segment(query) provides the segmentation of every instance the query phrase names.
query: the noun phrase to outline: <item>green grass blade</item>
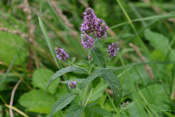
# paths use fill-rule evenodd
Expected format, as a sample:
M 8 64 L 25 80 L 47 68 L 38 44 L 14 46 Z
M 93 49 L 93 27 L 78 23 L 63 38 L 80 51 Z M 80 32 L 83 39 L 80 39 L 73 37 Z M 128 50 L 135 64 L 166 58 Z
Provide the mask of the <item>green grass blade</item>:
M 52 57 L 53 57 L 56 64 L 59 68 L 60 70 L 62 67 L 61 63 L 57 60 L 54 50 L 54 49 L 51 43 L 47 33 L 44 25 L 42 21 L 40 15 L 38 18 L 40 27 L 42 31 L 42 33 L 43 33 L 47 44 L 51 53 Z
M 117 1 L 123 12 L 129 23 L 133 29 L 138 38 L 138 40 L 140 44 L 144 49 L 145 50 L 148 57 L 149 57 L 149 51 L 145 44 L 144 43 L 141 39 L 138 33 L 137 32 L 135 27 L 132 21 L 124 8 L 121 3 L 120 0 L 117 0 Z

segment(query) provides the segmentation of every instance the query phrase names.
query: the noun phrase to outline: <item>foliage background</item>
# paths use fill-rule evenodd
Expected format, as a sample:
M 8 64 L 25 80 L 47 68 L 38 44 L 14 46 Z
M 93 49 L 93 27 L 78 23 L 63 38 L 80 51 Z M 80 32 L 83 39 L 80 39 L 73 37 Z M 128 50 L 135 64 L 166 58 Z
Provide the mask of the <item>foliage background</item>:
M 13 98 L 13 107 L 19 110 L 13 112 L 15 116 L 21 116 L 21 112 L 30 116 L 45 116 L 49 113 L 52 106 L 56 99 L 67 93 L 66 86 L 62 77 L 54 82 L 47 93 L 44 93 L 45 87 L 49 79 L 56 71 L 60 69 L 56 64 L 49 50 L 48 43 L 53 47 L 63 48 L 69 53 L 71 58 L 75 57 L 75 63 L 81 65 L 87 62 L 88 51 L 83 48 L 81 44 L 80 33 L 80 28 L 83 18 L 82 14 L 87 6 L 93 8 L 97 16 L 104 19 L 109 27 L 107 39 L 103 40 L 99 48 L 106 54 L 108 45 L 112 42 L 119 41 L 120 45 L 120 49 L 116 57 L 107 60 L 108 65 L 113 70 L 120 80 L 123 91 L 123 96 L 120 107 L 117 109 L 120 116 L 173 116 L 175 108 L 175 58 L 175 0 L 120 0 L 126 13 L 124 13 L 117 1 L 113 0 L 32 0 L 29 1 L 25 0 L 1 0 L 0 3 L 0 105 L 0 116 L 10 116 L 8 106 L 10 103 L 12 91 L 19 80 L 21 81 L 17 89 Z M 115 109 L 110 101 L 110 96 L 103 91 L 107 89 L 110 94 L 110 90 L 105 81 L 101 80 L 93 83 L 98 85 L 94 88 L 90 103 L 97 102 L 101 108 L 113 112 Z M 39 15 L 44 24 L 50 43 L 45 40 L 46 34 L 43 34 L 38 19 Z M 128 43 L 134 44 L 142 54 L 145 59 L 143 62 L 135 50 Z M 66 75 L 68 79 L 79 78 L 87 77 L 71 73 Z M 154 78 L 153 80 L 145 69 L 144 63 L 144 61 L 151 69 Z M 58 113 L 64 116 L 68 108 L 66 108 Z M 70 65 L 69 63 L 60 61 L 63 67 Z M 101 116 L 97 114 L 96 116 Z

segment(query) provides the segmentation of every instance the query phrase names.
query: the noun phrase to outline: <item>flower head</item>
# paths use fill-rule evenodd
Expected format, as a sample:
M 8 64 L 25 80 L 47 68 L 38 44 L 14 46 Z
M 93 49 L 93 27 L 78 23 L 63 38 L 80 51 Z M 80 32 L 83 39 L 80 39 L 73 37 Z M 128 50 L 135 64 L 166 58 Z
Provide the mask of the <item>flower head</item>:
M 96 23 L 97 18 L 95 14 L 94 15 L 94 11 L 90 8 L 86 8 L 85 12 L 83 13 L 84 17 L 83 23 L 81 25 L 81 29 L 82 33 L 88 33 L 86 34 L 90 33 L 94 33 L 95 28 L 97 21 Z
M 103 19 L 99 19 L 98 17 L 97 22 L 97 24 L 95 28 L 96 33 L 95 36 L 96 37 L 100 39 L 107 36 L 106 35 L 106 34 L 108 27 Z
M 84 48 L 92 48 L 94 43 L 94 39 L 92 37 L 85 33 L 86 34 L 81 34 L 82 44 Z
M 112 43 L 112 45 L 109 45 L 108 48 L 108 52 L 110 55 L 110 57 L 116 56 L 117 52 L 118 49 L 119 51 L 119 47 L 118 42 L 114 42 L 116 43 Z
M 72 81 L 68 83 L 69 88 L 73 88 L 72 89 L 76 88 L 76 81 Z
M 55 50 L 57 58 L 60 60 L 66 61 L 69 57 L 69 53 L 68 55 L 64 50 L 65 49 L 62 49 L 55 47 Z

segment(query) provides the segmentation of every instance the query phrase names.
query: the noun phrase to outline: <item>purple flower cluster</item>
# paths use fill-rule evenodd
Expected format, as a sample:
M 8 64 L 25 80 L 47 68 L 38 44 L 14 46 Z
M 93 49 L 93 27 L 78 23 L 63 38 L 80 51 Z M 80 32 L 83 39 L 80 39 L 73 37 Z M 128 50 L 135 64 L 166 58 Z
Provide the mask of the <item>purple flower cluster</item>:
M 82 33 L 88 33 L 86 34 L 90 33 L 93 33 L 95 28 L 97 24 L 96 19 L 97 21 L 97 19 L 96 15 L 95 15 L 93 10 L 90 8 L 86 8 L 85 12 L 83 13 L 84 17 L 83 23 L 81 25 L 81 29 Z
M 96 30 L 95 38 L 96 37 L 100 39 L 104 37 L 105 38 L 106 37 L 106 33 L 108 28 L 106 25 L 105 21 L 102 19 L 97 19 L 97 23 L 95 31 Z
M 92 38 L 99 38 L 97 39 L 106 38 L 107 31 L 108 27 L 103 19 L 98 18 L 95 14 L 93 10 L 94 9 L 88 8 L 86 8 L 85 12 L 83 14 L 84 17 L 83 22 L 81 25 L 81 32 L 82 32 L 81 36 L 82 42 L 81 42 L 84 48 L 88 49 L 89 48 L 93 48 L 94 42 L 95 39 Z M 113 42 L 111 46 L 110 44 L 108 48 L 108 52 L 110 56 L 111 57 L 117 56 L 116 55 L 119 48 L 118 47 L 118 42 L 114 43 Z M 88 56 L 88 60 L 90 60 L 90 56 Z
M 81 34 L 82 44 L 84 48 L 92 48 L 94 43 L 94 39 L 91 37 L 87 35 L 89 34 L 84 33 L 86 34 Z
M 110 55 L 110 57 L 112 57 L 116 56 L 117 52 L 119 49 L 119 47 L 118 42 L 114 42 L 116 43 L 112 43 L 112 45 L 109 45 L 108 48 L 108 52 Z
M 76 88 L 76 82 L 74 81 L 72 81 L 68 83 L 68 87 L 73 89 Z
M 64 50 L 65 49 L 62 49 L 55 47 L 55 50 L 57 58 L 60 60 L 66 61 L 69 57 L 69 53 L 68 55 Z
M 104 20 L 102 19 L 97 18 L 97 17 L 94 13 L 94 11 L 90 8 L 86 8 L 85 12 L 83 14 L 84 17 L 83 22 L 81 25 L 81 29 L 82 35 L 81 34 L 82 42 L 83 46 L 86 48 L 92 48 L 94 43 L 94 39 L 90 36 L 93 36 L 95 39 L 95 37 L 99 39 L 106 37 L 106 33 L 108 28 Z

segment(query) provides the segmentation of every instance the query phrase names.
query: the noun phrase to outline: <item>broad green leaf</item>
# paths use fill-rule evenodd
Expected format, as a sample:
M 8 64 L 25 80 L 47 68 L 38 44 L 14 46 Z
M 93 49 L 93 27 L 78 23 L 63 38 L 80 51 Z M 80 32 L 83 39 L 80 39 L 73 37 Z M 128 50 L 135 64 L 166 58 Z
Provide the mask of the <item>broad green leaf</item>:
M 171 61 L 175 61 L 175 49 L 171 49 L 171 50 L 168 56 L 169 56 L 169 60 Z
M 151 56 L 151 60 L 161 60 L 164 56 L 164 55 L 163 51 L 159 50 L 155 50 L 151 53 L 150 58 Z
M 56 72 L 50 79 L 47 84 L 46 89 L 47 91 L 47 89 L 52 82 L 53 81 L 60 76 L 66 73 L 70 72 L 74 72 L 75 71 L 79 73 L 86 73 L 86 71 L 77 67 L 73 66 L 68 66 L 70 67 L 66 67 Z
M 92 57 L 94 62 L 99 66 L 104 68 L 106 66 L 105 61 L 105 59 L 102 53 L 99 48 L 96 47 L 92 49 L 91 52 L 91 57 Z
M 145 36 L 147 40 L 149 40 L 151 46 L 155 48 L 156 49 L 161 50 L 165 53 L 168 48 L 169 41 L 168 38 L 161 34 L 156 32 L 154 32 L 150 30 L 146 30 L 145 32 Z
M 58 99 L 53 106 L 51 111 L 50 116 L 51 116 L 57 112 L 58 111 L 62 109 L 66 106 L 75 98 L 75 94 L 73 93 L 69 93 L 71 94 L 67 94 Z
M 23 107 L 27 108 L 28 111 L 42 113 L 49 114 L 52 106 L 54 102 L 55 101 L 53 96 L 49 94 L 44 92 L 45 91 L 39 90 L 33 90 L 24 94 L 20 97 L 19 102 Z
M 0 57 L 2 60 L 3 61 L 8 64 L 10 64 L 15 56 L 19 48 L 22 44 L 23 42 L 24 44 L 24 39 L 21 37 L 17 35 L 11 33 L 5 32 L 0 32 Z M 22 48 L 14 64 L 21 64 L 21 62 L 23 62 L 28 55 L 28 50 L 25 46 L 25 48 Z
M 155 107 L 151 107 L 156 111 L 158 107 L 159 110 L 165 111 L 170 110 L 170 106 L 169 104 L 171 103 L 168 96 L 165 91 L 162 85 L 158 84 L 154 84 L 149 86 L 148 87 L 141 90 L 141 91 L 145 98 L 148 102 L 150 104 L 155 105 Z
M 41 90 L 45 90 L 45 88 L 47 84 L 47 83 L 52 75 L 55 73 L 53 72 L 52 71 L 48 69 L 41 68 L 36 70 L 35 70 L 33 74 L 32 81 L 33 79 L 33 85 L 37 87 L 43 89 Z M 60 81 L 60 79 L 56 79 L 48 89 L 51 94 L 54 94 L 57 90 L 58 85 Z
M 82 112 L 84 111 L 84 107 L 79 105 L 74 105 L 70 107 L 66 114 L 66 117 L 81 117 Z
M 120 101 L 122 97 L 122 92 L 121 85 L 118 79 L 112 71 L 108 70 L 103 74 L 100 76 L 108 83 L 111 88 L 113 92 L 114 98 L 114 103 L 117 107 L 120 103 Z
M 106 117 L 112 117 L 112 114 L 106 110 L 99 107 L 86 107 L 86 109 L 94 113 L 96 113 L 102 115 Z
M 100 69 L 98 70 L 93 73 L 88 77 L 84 80 L 83 81 L 80 86 L 80 89 L 83 88 L 87 87 L 85 86 L 87 85 L 96 78 L 104 73 L 106 73 L 104 72 L 108 69 Z

